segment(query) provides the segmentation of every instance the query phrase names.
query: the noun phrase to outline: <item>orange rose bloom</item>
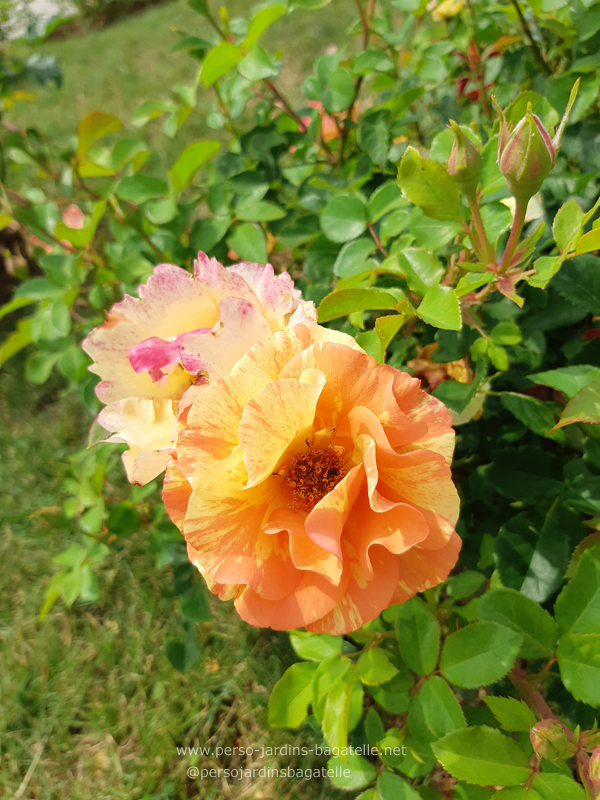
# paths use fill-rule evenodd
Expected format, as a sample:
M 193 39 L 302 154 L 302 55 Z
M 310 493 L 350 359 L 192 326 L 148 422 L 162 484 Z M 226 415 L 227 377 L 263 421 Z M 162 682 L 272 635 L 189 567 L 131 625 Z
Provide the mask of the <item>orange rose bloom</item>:
M 445 405 L 421 390 L 419 381 L 366 355 L 349 336 L 315 325 L 300 324 L 250 348 L 228 375 L 213 382 L 194 401 L 167 468 L 163 497 L 168 511 L 187 539 L 189 557 L 205 577 L 211 590 L 223 599 L 235 598 L 236 611 L 250 624 L 282 630 L 304 626 L 311 631 L 341 634 L 357 629 L 393 603 L 400 603 L 446 579 L 457 558 L 461 542 L 454 529 L 460 506 L 449 468 L 455 437 Z

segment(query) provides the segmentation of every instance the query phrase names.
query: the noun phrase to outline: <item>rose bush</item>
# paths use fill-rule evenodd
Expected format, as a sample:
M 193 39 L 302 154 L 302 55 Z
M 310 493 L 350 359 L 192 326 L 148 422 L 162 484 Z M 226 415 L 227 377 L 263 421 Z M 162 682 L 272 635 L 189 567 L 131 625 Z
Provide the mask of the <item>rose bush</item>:
M 317 326 L 299 325 L 250 348 L 233 367 L 230 376 L 221 378 L 203 391 L 192 404 L 168 466 L 163 497 L 168 510 L 187 540 L 189 556 L 221 598 L 234 598 L 237 611 L 250 624 L 283 629 L 306 626 L 308 630 L 338 634 L 355 630 L 393 603 L 401 602 L 445 580 L 456 561 L 461 542 L 454 529 L 458 514 L 458 497 L 449 472 L 455 438 L 446 406 L 421 390 L 419 381 L 392 367 L 380 365 L 357 347 L 352 337 Z
M 94 359 L 106 390 L 102 422 L 130 445 L 136 480 L 159 472 L 169 457 L 163 498 L 184 536 L 167 519 L 152 482 L 119 495 L 106 444 L 77 456 L 66 479 L 65 519 L 83 543 L 62 553 L 41 614 L 62 595 L 66 604 L 98 603 L 108 584 L 107 565 L 126 561 L 124 542 L 134 536 L 173 577 L 174 615 L 183 623 L 163 651 L 181 672 L 204 667 L 202 646 L 217 651 L 225 605 L 220 603 L 214 624 L 199 573 L 253 625 L 302 626 L 288 637 L 298 658 L 273 686 L 268 712 L 271 725 L 295 729 L 337 752 L 367 744 L 380 750 L 329 764 L 352 774 L 331 779 L 339 789 L 365 790 L 365 800 L 420 796 L 425 800 L 504 797 L 582 800 L 597 789 L 597 712 L 600 702 L 600 637 L 598 633 L 600 476 L 600 303 L 598 2 L 509 3 L 358 0 L 354 40 L 319 57 L 292 100 L 286 99 L 277 42 L 295 34 L 297 18 L 327 0 L 264 4 L 237 19 L 195 0 L 203 37 L 182 34 L 179 45 L 201 64 L 188 86 L 178 85 L 169 100 L 148 99 L 130 121 L 100 111 L 86 114 L 72 147 L 52 148 L 29 130 L 2 130 L 6 161 L 17 190 L 6 193 L 4 223 L 27 232 L 40 271 L 16 265 L 23 282 L 0 312 L 9 322 L 0 362 L 26 349 L 25 376 L 42 385 L 55 370 L 76 388 L 93 416 L 100 410 L 80 341 L 104 320 L 104 312 L 143 283 L 141 301 L 126 299 L 92 338 L 100 343 Z M 320 326 L 285 318 L 263 326 L 269 306 L 245 274 L 258 302 L 224 288 L 200 290 L 191 269 L 199 249 L 222 262 L 271 262 L 317 305 Z M 166 133 L 174 138 L 189 117 L 219 134 L 180 146 L 165 171 L 149 148 L 154 134 L 129 136 L 162 115 Z M 542 720 L 565 731 L 567 747 L 536 753 L 529 733 Z M 457 498 L 447 470 L 453 436 L 443 402 L 458 429 L 452 469 L 462 514 L 454 531 Z M 157 289 L 167 275 L 181 310 L 168 315 Z M 257 334 L 237 336 L 241 307 L 256 321 Z M 73 201 L 84 214 L 75 220 L 63 212 Z M 35 172 L 36 190 L 15 179 Z M 504 110 L 495 117 L 490 92 Z M 186 271 L 153 265 L 173 261 Z M 269 45 L 269 26 L 281 26 Z
M 267 338 L 273 333 L 304 320 L 317 321 L 314 303 L 303 301 L 286 272 L 276 277 L 270 265 L 241 263 L 225 268 L 215 259 L 199 253 L 192 275 L 175 265 L 163 264 L 157 266 L 145 285 L 140 286 L 138 298 L 127 296 L 112 308 L 105 322 L 85 338 L 83 348 L 94 360 L 91 370 L 103 379 L 95 388 L 99 399 L 107 405 L 99 417 L 100 425 L 114 433 L 110 440 L 129 444 L 123 460 L 130 481 L 143 486 L 164 470 L 172 443 L 178 417 L 206 385 L 229 373 L 231 367 L 251 345 Z

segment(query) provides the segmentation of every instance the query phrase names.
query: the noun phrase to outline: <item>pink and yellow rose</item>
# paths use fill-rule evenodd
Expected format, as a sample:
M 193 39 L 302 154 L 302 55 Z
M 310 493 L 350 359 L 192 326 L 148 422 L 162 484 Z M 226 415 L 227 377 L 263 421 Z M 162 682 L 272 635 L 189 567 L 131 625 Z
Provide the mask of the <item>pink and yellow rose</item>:
M 304 301 L 287 273 L 275 276 L 272 266 L 244 262 L 227 267 L 199 252 L 193 275 L 172 264 L 160 264 L 139 291 L 139 298 L 127 296 L 110 311 L 105 322 L 88 336 L 82 345 L 94 362 L 90 369 L 103 379 L 97 388 L 98 399 L 107 404 L 99 417 L 100 424 L 114 434 L 110 440 L 128 443 L 129 448 L 122 456 L 129 480 L 139 484 L 147 483 L 163 471 L 168 459 L 178 421 L 199 393 L 212 382 L 226 375 L 249 347 L 299 322 L 316 322 L 314 303 Z
M 190 559 L 204 575 L 211 590 L 223 599 L 234 598 L 237 611 L 250 624 L 278 629 L 305 627 L 310 631 L 344 634 L 375 618 L 392 603 L 402 602 L 446 579 L 457 558 L 461 541 L 454 530 L 460 506 L 449 468 L 455 439 L 446 406 L 422 390 L 418 380 L 392 367 L 379 364 L 359 348 L 350 336 L 314 325 L 299 324 L 254 345 L 193 399 L 167 468 L 163 497 L 168 511 L 185 536 Z

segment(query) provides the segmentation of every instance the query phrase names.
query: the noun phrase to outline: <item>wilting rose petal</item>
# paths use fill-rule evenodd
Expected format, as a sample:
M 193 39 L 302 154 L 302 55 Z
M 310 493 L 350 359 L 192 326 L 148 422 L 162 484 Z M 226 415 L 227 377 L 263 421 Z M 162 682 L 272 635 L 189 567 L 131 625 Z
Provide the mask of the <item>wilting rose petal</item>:
M 139 288 L 139 299 L 127 296 L 111 309 L 105 322 L 93 331 L 82 344 L 95 363 L 89 368 L 101 377 L 97 390 L 98 396 L 110 409 L 103 417 L 109 429 L 133 451 L 124 457 L 129 479 L 144 483 L 143 476 L 164 468 L 165 457 L 156 455 L 171 446 L 180 414 L 182 424 L 191 405 L 207 385 L 228 374 L 251 346 L 298 322 L 317 322 L 314 303 L 304 302 L 287 273 L 275 276 L 272 266 L 246 263 L 226 267 L 200 252 L 192 274 L 171 264 L 158 265 L 146 283 Z M 148 437 L 148 428 L 153 425 L 140 402 L 137 406 L 141 412 L 139 424 L 135 426 L 130 417 L 135 404 L 129 404 L 126 412 L 123 401 L 174 402 L 178 409 L 169 432 L 164 425 Z M 154 453 L 155 457 L 143 456 L 144 452 Z
M 240 616 L 251 624 L 282 629 L 304 626 L 312 631 L 343 634 L 364 625 L 393 602 L 400 602 L 445 580 L 456 561 L 461 542 L 454 529 L 458 515 L 458 497 L 449 468 L 454 436 L 445 406 L 422 390 L 418 380 L 366 356 L 349 336 L 314 325 L 301 324 L 252 346 L 226 376 L 205 387 L 193 403 L 179 433 L 165 481 L 164 496 L 166 507 L 186 538 L 193 561 L 205 577 L 210 589 L 221 597 L 233 597 Z

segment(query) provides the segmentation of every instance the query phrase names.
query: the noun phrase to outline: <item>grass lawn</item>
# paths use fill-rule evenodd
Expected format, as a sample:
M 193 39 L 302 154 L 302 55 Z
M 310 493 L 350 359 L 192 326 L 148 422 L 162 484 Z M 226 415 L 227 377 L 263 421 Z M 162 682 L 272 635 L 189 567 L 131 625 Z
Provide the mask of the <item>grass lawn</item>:
M 208 628 L 209 640 L 202 657 L 185 676 L 172 669 L 165 655 L 165 641 L 182 633 L 175 602 L 163 596 L 171 581 L 170 567 L 157 572 L 144 535 L 133 535 L 122 554 L 110 557 L 100 573 L 101 597 L 99 604 L 77 604 L 68 612 L 60 600 L 42 623 L 37 618 L 50 577 L 58 568 L 51 559 L 80 536 L 68 529 L 52 528 L 43 514 L 60 503 L 60 478 L 67 466 L 70 453 L 83 446 L 88 421 L 85 410 L 72 398 L 60 398 L 58 383 L 49 382 L 44 388 L 25 387 L 20 377 L 23 365 L 16 359 L 0 374 L 0 482 L 3 488 L 0 514 L 0 797 L 13 798 L 38 753 L 39 759 L 21 796 L 38 800 L 166 800 L 201 796 L 205 800 L 226 798 L 333 799 L 343 796 L 320 781 L 297 781 L 293 779 L 191 780 L 185 775 L 189 766 L 212 767 L 219 762 L 202 757 L 178 756 L 176 747 L 206 745 L 235 747 L 315 744 L 309 735 L 268 729 L 266 706 L 271 687 L 294 658 L 286 635 L 249 627 L 239 620 L 230 603 L 212 602 L 215 619 Z M 311 762 L 297 757 L 269 757 L 262 761 L 256 755 L 251 766 L 306 768 Z M 222 758 L 222 767 L 249 767 L 250 759 Z M 316 759 L 311 766 L 324 766 L 324 759 Z
M 61 396 L 61 384 L 53 379 L 41 388 L 23 383 L 23 359 L 18 355 L 0 371 L 0 607 L 0 796 L 56 800 L 166 800 L 193 797 L 214 800 L 231 798 L 331 800 L 344 796 L 322 781 L 260 778 L 231 782 L 189 779 L 188 766 L 214 767 L 212 759 L 177 756 L 176 748 L 209 744 L 236 747 L 316 743 L 309 735 L 268 729 L 266 707 L 271 688 L 294 658 L 286 635 L 252 628 L 242 623 L 229 603 L 212 602 L 215 619 L 206 630 L 208 641 L 202 657 L 185 676 L 175 671 L 165 656 L 165 642 L 182 634 L 176 603 L 166 596 L 172 580 L 169 567 L 158 572 L 144 532 L 131 536 L 120 554 L 110 555 L 100 571 L 101 601 L 95 604 L 76 604 L 69 612 L 59 600 L 42 623 L 38 616 L 50 578 L 58 569 L 51 559 L 81 537 L 67 526 L 52 524 L 52 510 L 62 505 L 61 481 L 72 453 L 84 446 L 90 418 L 74 398 Z M 170 85 L 194 82 L 198 65 L 187 54 L 169 52 L 178 38 L 171 27 L 203 34 L 204 20 L 179 1 L 153 8 L 100 31 L 34 48 L 43 55 L 55 54 L 61 61 L 66 81 L 62 90 L 37 89 L 37 105 L 21 104 L 10 119 L 20 126 L 37 126 L 54 139 L 75 136 L 80 118 L 91 109 L 113 112 L 127 120 L 145 99 L 167 97 Z M 267 45 L 282 50 L 286 68 L 279 83 L 294 102 L 301 79 L 329 43 L 343 38 L 353 48 L 353 37 L 343 35 L 354 15 L 349 0 L 334 0 L 329 7 L 313 14 L 299 13 L 280 19 L 265 37 Z M 160 121 L 150 124 L 150 140 L 165 161 L 194 138 L 207 135 L 201 112 L 207 108 L 207 95 L 200 94 L 198 109 L 172 141 L 165 138 Z M 252 766 L 323 767 L 325 759 L 271 757 Z M 239 758 L 231 758 L 221 766 L 249 766 Z M 228 3 L 233 14 L 246 5 L 244 0 Z
M 125 19 L 109 27 L 63 41 L 50 41 L 29 50 L 18 44 L 17 51 L 25 55 L 31 52 L 57 56 L 64 72 L 63 89 L 36 89 L 37 104 L 19 103 L 10 120 L 21 127 L 35 126 L 51 137 L 64 139 L 75 135 L 82 116 L 92 110 L 115 113 L 126 122 L 142 102 L 151 99 L 168 98 L 170 87 L 179 84 L 193 85 L 197 79 L 198 63 L 184 52 L 171 53 L 172 46 L 179 40 L 176 29 L 207 37 L 207 22 L 182 0 L 177 0 Z M 277 20 L 263 37 L 263 44 L 272 51 L 281 50 L 285 67 L 277 83 L 293 100 L 298 97 L 298 88 L 304 76 L 311 71 L 313 62 L 331 42 L 346 43 L 349 53 L 355 45 L 354 36 L 344 34 L 355 17 L 353 4 L 347 0 L 333 0 L 329 6 L 317 12 L 296 11 Z M 163 159 L 178 152 L 188 143 L 198 137 L 216 134 L 206 127 L 204 120 L 211 98 L 201 87 L 198 93 L 197 113 L 192 114 L 179 131 L 174 142 L 164 136 L 162 120 L 150 124 L 150 142 Z M 232 17 L 252 5 L 246 0 L 230 0 L 227 4 Z

